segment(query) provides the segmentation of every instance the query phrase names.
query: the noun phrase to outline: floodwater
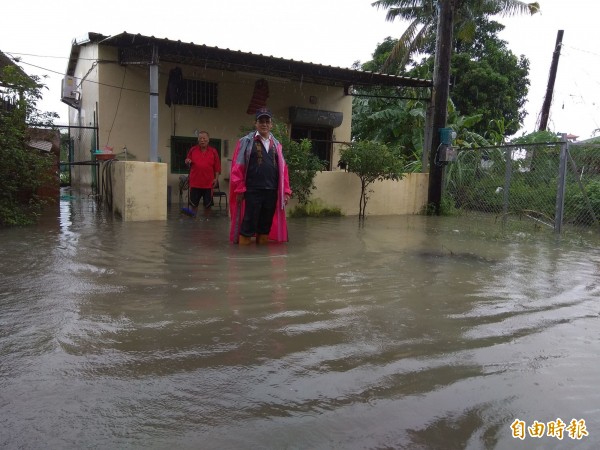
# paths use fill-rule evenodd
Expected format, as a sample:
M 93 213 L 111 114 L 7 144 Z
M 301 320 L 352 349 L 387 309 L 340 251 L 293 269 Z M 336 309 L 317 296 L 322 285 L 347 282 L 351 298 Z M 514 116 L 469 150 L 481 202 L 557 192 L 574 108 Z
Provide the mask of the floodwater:
M 61 200 L 60 218 L 51 218 L 34 228 L 0 230 L 0 447 L 10 449 L 199 449 L 597 449 L 600 444 L 600 304 L 600 247 L 593 242 L 558 238 L 550 234 L 504 236 L 470 231 L 469 219 L 421 217 L 369 217 L 362 228 L 355 217 L 289 220 L 290 243 L 236 248 L 228 243 L 228 218 L 218 215 L 194 220 L 178 214 L 174 204 L 167 222 L 125 223 L 108 217 L 87 198 Z M 534 437 L 526 430 L 537 422 L 545 427 L 543 435 Z

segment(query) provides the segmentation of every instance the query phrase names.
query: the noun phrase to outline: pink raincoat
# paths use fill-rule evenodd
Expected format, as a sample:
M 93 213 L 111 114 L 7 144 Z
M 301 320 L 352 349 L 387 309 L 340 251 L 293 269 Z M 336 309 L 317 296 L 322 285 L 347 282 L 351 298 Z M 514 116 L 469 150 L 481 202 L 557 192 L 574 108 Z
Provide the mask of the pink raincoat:
M 241 224 L 244 214 L 245 201 L 238 203 L 236 199 L 237 194 L 246 192 L 246 175 L 247 165 L 255 138 L 257 132 L 252 132 L 239 140 L 236 146 L 232 160 L 230 179 L 230 242 L 237 243 Z M 279 177 L 276 210 L 269 235 L 269 239 L 279 242 L 288 242 L 288 237 L 285 207 L 285 196 L 286 194 L 291 196 L 292 192 L 289 186 L 288 168 L 283 157 L 281 144 L 271 135 L 271 148 L 275 149 L 277 158 Z

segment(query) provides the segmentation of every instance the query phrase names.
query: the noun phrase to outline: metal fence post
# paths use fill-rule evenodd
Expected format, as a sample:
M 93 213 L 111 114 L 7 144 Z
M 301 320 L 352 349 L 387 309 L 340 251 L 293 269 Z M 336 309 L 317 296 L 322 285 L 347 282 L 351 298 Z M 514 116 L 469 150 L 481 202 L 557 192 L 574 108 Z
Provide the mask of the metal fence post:
M 559 172 L 557 184 L 557 189 L 555 213 L 555 218 L 554 229 L 555 233 L 560 234 L 562 230 L 564 211 L 564 201 L 566 185 L 567 152 L 569 143 L 567 142 L 566 134 L 562 133 L 561 136 L 561 143 L 559 167 Z
M 505 177 L 503 191 L 503 213 L 502 224 L 505 225 L 508 216 L 509 204 L 509 193 L 512 174 L 512 147 L 505 147 Z

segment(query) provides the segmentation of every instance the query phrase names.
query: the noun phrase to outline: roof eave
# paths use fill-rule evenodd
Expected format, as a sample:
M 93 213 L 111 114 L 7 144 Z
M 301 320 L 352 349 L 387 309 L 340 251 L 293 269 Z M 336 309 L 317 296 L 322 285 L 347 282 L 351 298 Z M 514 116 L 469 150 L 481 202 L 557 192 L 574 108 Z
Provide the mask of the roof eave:
M 120 51 L 137 47 L 152 46 L 157 46 L 160 61 L 198 66 L 222 70 L 240 71 L 284 78 L 300 82 L 307 82 L 345 87 L 352 86 L 375 86 L 431 88 L 433 84 L 431 80 L 419 79 L 324 65 L 251 53 L 213 47 L 202 44 L 187 43 L 168 39 L 124 32 L 114 36 L 106 37 L 96 33 L 90 33 L 91 41 L 104 45 L 117 47 Z

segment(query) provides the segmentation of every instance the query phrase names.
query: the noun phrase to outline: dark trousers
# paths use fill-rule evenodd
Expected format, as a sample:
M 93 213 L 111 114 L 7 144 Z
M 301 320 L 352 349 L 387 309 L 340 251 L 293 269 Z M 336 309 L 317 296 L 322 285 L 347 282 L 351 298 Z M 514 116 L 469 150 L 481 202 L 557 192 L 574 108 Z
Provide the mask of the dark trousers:
M 212 189 L 190 188 L 190 196 L 189 200 L 191 205 L 196 208 L 199 206 L 200 199 L 202 199 L 204 208 L 210 208 L 212 205 Z
M 243 220 L 241 226 L 240 234 L 249 237 L 255 234 L 269 234 L 276 208 L 277 194 L 277 190 L 261 189 L 263 190 L 254 190 L 248 191 L 244 194 L 245 204 L 245 210 Z

